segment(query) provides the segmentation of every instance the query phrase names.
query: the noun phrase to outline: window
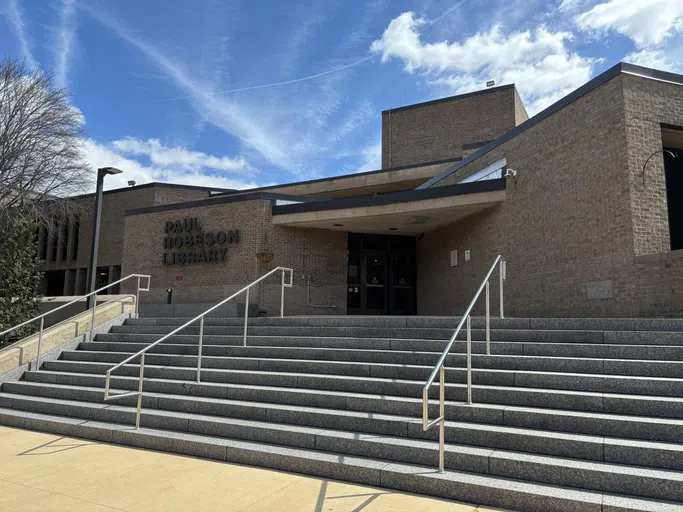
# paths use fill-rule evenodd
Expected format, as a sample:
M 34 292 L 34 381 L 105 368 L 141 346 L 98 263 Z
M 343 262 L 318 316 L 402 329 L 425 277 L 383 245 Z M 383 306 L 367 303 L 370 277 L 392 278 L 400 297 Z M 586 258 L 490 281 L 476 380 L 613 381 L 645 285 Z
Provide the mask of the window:
M 61 245 L 60 252 L 61 260 L 68 261 L 68 243 L 69 227 L 69 223 L 65 221 L 61 226 L 61 234 L 62 232 L 61 241 Z
M 503 178 L 503 171 L 507 164 L 506 159 L 502 159 L 480 171 L 460 181 L 459 184 L 475 182 Z
M 71 261 L 77 260 L 78 256 L 79 243 L 80 229 L 80 218 L 76 216 L 73 222 L 74 226 L 74 239 L 72 247 L 71 258 L 70 256 Z
M 45 260 L 47 257 L 48 243 L 49 231 L 46 226 L 41 226 L 40 228 L 42 235 L 42 245 L 40 249 L 40 253 L 39 256 L 41 260 Z
M 60 218 L 54 217 L 52 221 L 51 238 L 52 242 L 50 258 L 49 261 L 54 262 L 58 261 L 57 260 L 59 244 L 59 234 Z

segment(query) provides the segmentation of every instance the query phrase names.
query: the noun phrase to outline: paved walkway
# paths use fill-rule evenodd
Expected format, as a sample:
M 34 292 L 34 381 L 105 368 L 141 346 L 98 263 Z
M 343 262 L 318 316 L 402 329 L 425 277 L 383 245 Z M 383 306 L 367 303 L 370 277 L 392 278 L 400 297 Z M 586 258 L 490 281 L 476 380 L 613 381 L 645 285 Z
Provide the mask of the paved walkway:
M 482 512 L 495 510 L 466 504 L 429 498 L 386 490 L 282 472 L 131 448 L 23 430 L 0 427 L 0 511 L 68 511 L 72 512 L 137 511 L 254 511 L 369 512 L 385 511 L 412 512 Z

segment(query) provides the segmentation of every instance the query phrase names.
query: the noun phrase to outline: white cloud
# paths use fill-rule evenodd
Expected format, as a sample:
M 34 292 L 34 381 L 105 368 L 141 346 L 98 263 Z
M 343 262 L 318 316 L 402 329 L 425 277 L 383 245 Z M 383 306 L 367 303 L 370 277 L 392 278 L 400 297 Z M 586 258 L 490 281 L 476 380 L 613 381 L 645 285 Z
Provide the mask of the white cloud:
M 18 42 L 20 51 L 28 66 L 32 68 L 38 67 L 38 63 L 33 56 L 31 48 L 31 43 L 25 29 L 23 14 L 16 0 L 8 0 L 7 7 L 7 11 L 6 15 L 10 23 L 11 28 Z
M 381 162 L 382 146 L 381 140 L 368 146 L 361 150 L 362 161 L 361 164 L 357 170 L 357 172 L 363 172 L 381 169 Z
M 200 116 L 221 129 L 237 137 L 242 141 L 255 149 L 271 163 L 287 169 L 294 167 L 286 145 L 274 134 L 266 130 L 263 123 L 254 122 L 237 103 L 214 96 L 210 87 L 198 81 L 182 66 L 145 41 L 135 35 L 113 18 L 98 11 L 87 5 L 83 5 L 92 16 L 138 50 L 161 69 L 173 82 L 178 87 L 191 96 L 191 103 Z
M 565 12 L 573 10 L 577 7 L 578 3 L 578 0 L 562 0 L 558 8 L 561 12 Z
M 594 30 L 602 32 L 612 30 L 627 36 L 633 40 L 639 47 L 644 48 L 658 45 L 683 28 L 683 1 L 679 0 L 610 0 L 594 6 L 588 11 L 576 17 L 576 23 L 582 30 Z
M 574 38 L 570 32 L 552 32 L 544 26 L 539 26 L 533 31 L 516 32 L 505 34 L 499 25 L 495 25 L 487 32 L 479 32 L 461 42 L 446 42 L 428 43 L 421 41 L 419 30 L 426 22 L 422 19 L 416 19 L 414 13 L 407 12 L 392 20 L 380 39 L 372 42 L 371 51 L 380 55 L 383 63 L 395 57 L 403 62 L 405 71 L 412 73 L 419 71 L 426 72 L 433 83 L 446 85 L 458 93 L 467 92 L 482 87 L 486 80 L 495 79 L 498 85 L 515 82 L 532 115 L 578 87 L 590 79 L 595 59 L 584 57 L 570 51 L 565 44 Z
M 624 57 L 624 61 L 632 64 L 661 70 L 674 71 L 678 70 L 680 66 L 672 60 L 661 50 L 656 50 L 644 49 L 639 51 L 630 53 Z
M 149 166 L 125 155 L 116 146 L 122 141 L 117 141 L 110 145 L 103 145 L 89 139 L 84 141 L 83 146 L 84 159 L 94 169 L 101 167 L 111 166 L 121 169 L 124 173 L 107 177 L 104 188 L 109 189 L 125 187 L 129 180 L 136 181 L 137 185 L 156 181 L 169 183 L 235 189 L 253 188 L 259 186 L 254 182 L 238 178 L 227 177 L 219 172 L 204 173 L 198 168 L 188 164 L 188 160 L 179 159 L 173 162 L 170 157 L 167 164 L 153 165 Z M 177 151 L 178 155 L 191 155 L 195 153 L 182 148 L 169 148 Z M 219 158 L 198 153 L 205 156 L 204 163 Z
M 250 167 L 244 157 L 232 158 L 226 156 L 218 157 L 201 152 L 193 151 L 181 146 L 170 147 L 163 144 L 157 139 L 142 140 L 134 137 L 127 137 L 113 143 L 114 148 L 125 154 L 147 156 L 154 165 L 168 166 L 189 171 L 198 171 L 204 169 L 210 169 L 226 171 L 242 171 Z
M 57 87 L 62 88 L 68 86 L 68 74 L 70 57 L 75 31 L 75 0 L 63 0 L 60 12 L 60 24 L 59 28 L 56 32 L 56 40 L 54 46 L 55 70 L 55 80 Z

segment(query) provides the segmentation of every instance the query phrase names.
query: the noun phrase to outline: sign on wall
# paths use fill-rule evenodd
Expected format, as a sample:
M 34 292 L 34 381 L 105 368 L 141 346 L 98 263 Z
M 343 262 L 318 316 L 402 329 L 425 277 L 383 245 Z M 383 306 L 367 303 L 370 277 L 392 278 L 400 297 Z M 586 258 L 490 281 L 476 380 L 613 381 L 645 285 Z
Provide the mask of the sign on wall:
M 164 229 L 165 236 L 163 243 L 163 265 L 180 265 L 223 262 L 227 260 L 228 252 L 228 245 L 239 243 L 240 237 L 239 230 L 217 231 L 208 232 L 203 230 L 198 218 L 187 218 L 179 220 L 165 222 Z

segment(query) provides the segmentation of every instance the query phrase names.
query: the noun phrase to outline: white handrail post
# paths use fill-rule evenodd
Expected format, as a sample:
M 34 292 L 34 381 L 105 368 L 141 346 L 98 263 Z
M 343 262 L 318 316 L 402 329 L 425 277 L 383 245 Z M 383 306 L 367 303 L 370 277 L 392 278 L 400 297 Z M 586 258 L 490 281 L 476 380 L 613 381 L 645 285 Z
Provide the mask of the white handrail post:
M 97 302 L 97 296 L 95 293 L 93 301 L 93 308 L 91 320 L 91 326 L 89 342 L 93 342 L 94 333 L 95 325 L 95 321 Z
M 199 384 L 200 380 L 201 367 L 202 355 L 203 340 L 204 322 L 204 317 L 202 316 L 200 320 L 199 333 L 198 362 L 196 376 L 196 380 Z
M 40 361 L 41 347 L 43 335 L 44 325 L 44 317 L 41 317 L 38 343 L 37 352 L 36 367 L 36 371 L 40 371 Z
M 490 344 L 490 288 L 489 281 L 487 281 L 485 289 L 486 311 L 486 355 L 491 355 Z
M 284 304 L 285 282 L 285 274 L 286 272 L 283 268 L 282 272 L 281 289 L 281 300 L 280 317 L 283 318 L 284 316 Z
M 500 319 L 504 318 L 504 295 L 503 291 L 504 285 L 503 283 L 506 277 L 506 260 L 501 258 L 500 263 L 500 284 L 499 288 L 500 298 Z
M 140 365 L 139 381 L 138 392 L 138 396 L 136 416 L 136 429 L 140 429 L 140 422 L 142 401 L 143 385 L 143 380 L 145 360 L 145 355 L 144 352 L 141 356 Z
M 471 361 L 472 357 L 471 338 L 471 317 L 472 316 L 468 315 L 467 320 L 467 402 L 470 406 L 472 403 L 472 366 Z
M 439 412 L 441 419 L 440 423 L 439 446 L 439 472 L 444 473 L 444 462 L 445 440 L 445 368 L 443 364 L 440 369 L 440 407 Z
M 428 422 L 429 424 L 428 417 L 428 413 L 429 397 L 428 399 L 429 391 L 429 387 L 423 387 L 423 431 L 427 431 L 429 427 Z
M 243 342 L 243 346 L 247 347 L 247 332 L 248 320 L 249 306 L 249 302 L 250 288 L 247 288 L 246 293 L 245 307 L 244 320 L 244 329 Z
M 135 318 L 139 318 L 139 303 L 140 283 L 141 279 L 138 275 L 137 280 L 136 296 L 135 301 Z
M 108 400 L 109 396 L 111 370 L 107 370 L 106 374 L 105 383 L 105 390 L 104 401 Z

